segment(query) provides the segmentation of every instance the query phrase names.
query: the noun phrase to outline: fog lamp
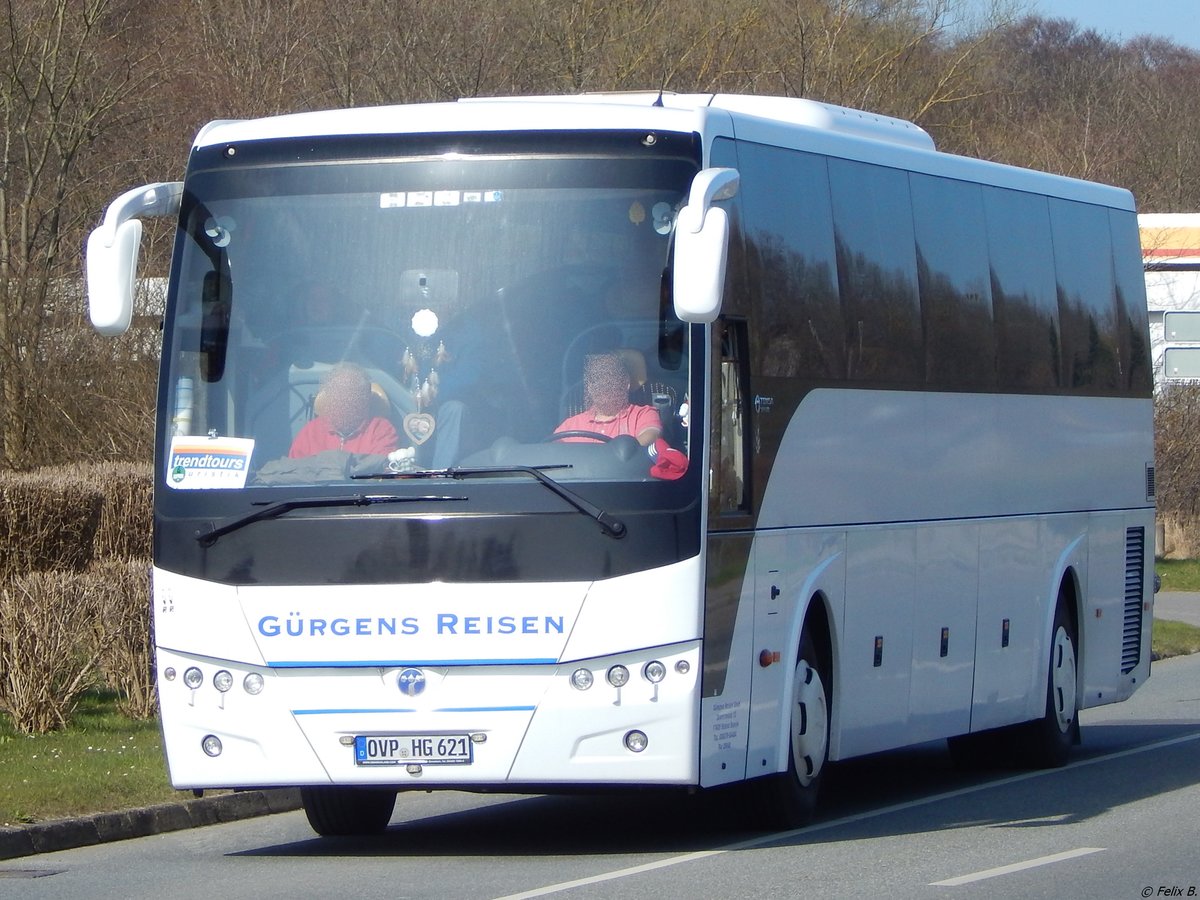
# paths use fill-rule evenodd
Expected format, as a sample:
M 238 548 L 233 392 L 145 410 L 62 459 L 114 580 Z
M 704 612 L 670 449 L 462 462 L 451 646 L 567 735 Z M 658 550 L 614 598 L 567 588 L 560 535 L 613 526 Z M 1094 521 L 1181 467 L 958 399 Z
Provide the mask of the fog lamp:
M 624 735 L 624 744 L 628 750 L 635 753 L 639 753 L 645 750 L 648 745 L 648 738 L 646 734 L 639 730 L 633 730 Z
M 218 757 L 222 752 L 223 748 L 222 743 L 218 737 L 212 734 L 205 736 L 202 740 L 202 749 L 209 757 Z
M 594 677 L 592 672 L 586 668 L 579 668 L 573 672 L 570 679 L 572 686 L 578 690 L 585 691 L 589 689 L 594 683 Z

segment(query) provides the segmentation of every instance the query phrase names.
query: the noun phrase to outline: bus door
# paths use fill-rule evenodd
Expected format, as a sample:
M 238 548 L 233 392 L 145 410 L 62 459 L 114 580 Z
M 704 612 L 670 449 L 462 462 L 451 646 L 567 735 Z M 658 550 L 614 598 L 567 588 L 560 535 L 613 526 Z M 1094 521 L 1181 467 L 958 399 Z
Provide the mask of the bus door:
M 712 325 L 709 455 L 707 572 L 705 590 L 704 663 L 701 740 L 702 783 L 706 786 L 740 780 L 746 775 L 746 749 L 750 719 L 755 597 L 755 537 L 751 503 L 748 383 L 745 321 L 722 318 Z

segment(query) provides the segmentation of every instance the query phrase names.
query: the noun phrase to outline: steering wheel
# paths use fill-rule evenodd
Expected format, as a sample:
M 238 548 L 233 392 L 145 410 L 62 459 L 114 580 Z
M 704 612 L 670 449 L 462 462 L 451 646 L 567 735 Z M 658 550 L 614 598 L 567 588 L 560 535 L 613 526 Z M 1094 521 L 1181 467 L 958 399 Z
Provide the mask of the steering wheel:
M 604 443 L 612 442 L 613 438 L 605 434 L 583 430 L 569 430 L 567 431 L 557 432 L 544 439 L 548 442 L 555 442 L 570 438 L 584 438 Z

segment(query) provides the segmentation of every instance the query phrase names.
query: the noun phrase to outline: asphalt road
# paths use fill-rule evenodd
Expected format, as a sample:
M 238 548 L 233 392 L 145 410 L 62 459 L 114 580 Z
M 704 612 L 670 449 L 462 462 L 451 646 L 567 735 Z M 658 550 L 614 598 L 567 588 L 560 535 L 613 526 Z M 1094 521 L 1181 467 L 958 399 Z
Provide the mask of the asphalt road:
M 728 795 L 711 795 L 703 802 L 649 792 L 605 797 L 483 797 L 461 794 L 402 794 L 390 830 L 376 839 L 321 840 L 312 835 L 302 813 L 294 812 L 0 863 L 0 895 L 27 898 L 273 898 L 326 897 L 503 898 L 557 896 L 576 898 L 907 897 L 1096 897 L 1200 896 L 1196 811 L 1200 806 L 1200 655 L 1156 662 L 1152 678 L 1128 703 L 1084 711 L 1084 742 L 1067 768 L 1041 772 L 956 770 L 940 742 L 834 766 L 819 823 L 802 830 L 767 834 L 734 824 Z
M 1153 616 L 1160 619 L 1180 621 L 1200 628 L 1200 593 L 1178 593 L 1160 592 L 1155 597 Z

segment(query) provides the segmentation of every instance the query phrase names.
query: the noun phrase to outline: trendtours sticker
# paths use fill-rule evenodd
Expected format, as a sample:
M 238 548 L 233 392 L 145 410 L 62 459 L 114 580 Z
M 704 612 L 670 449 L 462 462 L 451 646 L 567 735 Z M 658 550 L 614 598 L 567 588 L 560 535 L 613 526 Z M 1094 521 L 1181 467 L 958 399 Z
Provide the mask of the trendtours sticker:
M 255 441 L 248 438 L 189 436 L 172 436 L 166 475 L 167 485 L 177 489 L 240 489 L 244 487 Z

